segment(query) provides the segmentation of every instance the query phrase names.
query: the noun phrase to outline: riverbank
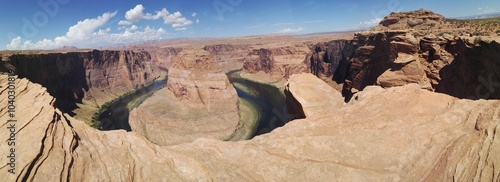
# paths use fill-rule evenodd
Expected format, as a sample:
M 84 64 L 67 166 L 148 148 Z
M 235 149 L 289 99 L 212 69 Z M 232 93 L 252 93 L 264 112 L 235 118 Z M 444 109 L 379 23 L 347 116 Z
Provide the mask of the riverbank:
M 167 73 L 164 73 L 159 77 L 152 82 L 140 88 L 127 92 L 100 106 L 97 112 L 93 114 L 90 126 L 103 130 L 124 129 L 131 132 L 130 126 L 128 123 L 129 112 L 135 107 L 136 107 L 149 97 L 156 91 L 166 86 L 167 78 Z
M 256 104 L 252 103 L 248 100 L 241 98 L 239 98 L 239 122 L 236 129 L 225 141 L 233 141 L 246 140 L 251 138 L 256 128 L 261 117 L 260 113 L 257 111 L 261 109 L 259 109 Z
M 240 112 L 242 116 L 238 126 L 241 126 L 226 140 L 233 141 L 239 139 L 250 139 L 255 136 L 269 132 L 278 127 L 282 126 L 295 117 L 289 114 L 286 106 L 285 97 L 283 90 L 283 88 L 279 88 L 272 83 L 264 83 L 261 81 L 256 81 L 252 79 L 245 78 L 240 75 L 241 70 L 234 70 L 227 73 L 229 79 L 237 91 L 240 100 L 243 100 L 241 105 Z M 247 137 L 241 137 L 242 133 L 252 133 Z M 248 118 L 257 119 L 257 121 L 246 119 Z M 253 107 L 244 107 L 248 105 Z
M 82 100 L 82 103 L 76 103 L 78 108 L 72 111 L 75 113 L 74 118 L 83 121 L 90 126 L 92 125 L 92 117 L 98 112 L 101 107 L 107 103 L 112 102 L 118 98 L 123 97 L 130 93 L 144 88 L 152 84 L 156 81 L 163 80 L 167 78 L 168 72 L 163 72 L 158 76 L 151 82 L 140 88 L 131 90 L 125 90 L 117 92 L 107 92 L 94 88 L 90 88 L 89 92 L 93 97 L 88 98 Z

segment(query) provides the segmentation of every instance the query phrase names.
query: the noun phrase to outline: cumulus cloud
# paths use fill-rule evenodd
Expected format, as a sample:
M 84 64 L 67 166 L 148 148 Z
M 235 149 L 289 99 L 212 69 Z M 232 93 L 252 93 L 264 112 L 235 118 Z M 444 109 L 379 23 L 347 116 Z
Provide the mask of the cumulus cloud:
M 191 15 L 192 17 L 196 17 L 197 15 L 196 11 L 195 13 L 194 11 Z
M 291 28 L 285 28 L 277 32 L 280 33 L 287 34 L 291 33 L 295 33 L 300 32 L 304 30 L 302 27 L 300 27 L 295 29 Z
M 133 25 L 129 28 L 124 29 L 127 31 L 134 31 L 138 29 L 139 28 L 135 25 Z
M 142 4 L 138 4 L 140 5 L 135 5 L 137 6 L 133 8 L 126 12 L 125 16 L 126 20 L 131 21 L 129 22 L 134 22 L 139 20 L 143 18 L 144 14 L 143 13 L 144 8 Z
M 199 23 L 201 21 L 198 19 L 196 19 L 196 23 Z
M 171 13 L 165 8 L 159 11 L 154 12 L 157 14 L 145 13 L 143 12 L 145 8 L 144 8 L 142 4 L 139 4 L 125 13 L 125 20 L 122 20 L 117 24 L 122 25 L 130 25 L 135 22 L 145 19 L 146 20 L 156 20 L 162 18 L 164 22 L 164 24 L 171 25 L 173 28 L 178 29 L 192 24 L 193 22 L 185 17 L 178 11 Z M 195 17 L 197 13 L 193 13 L 192 16 Z
M 44 39 L 37 42 L 33 42 L 30 40 L 24 40 L 20 37 L 13 38 L 10 43 L 5 47 L 8 49 L 52 49 L 64 46 L 73 46 L 85 48 L 105 45 L 110 44 L 123 43 L 148 40 L 158 39 L 167 32 L 163 28 L 156 29 L 148 26 L 140 31 L 138 26 L 133 25 L 122 32 L 118 33 L 111 33 L 111 28 L 106 28 L 102 29 L 101 27 L 105 25 L 110 19 L 116 15 L 116 12 L 113 13 L 106 13 L 96 18 L 80 21 L 75 25 L 70 27 L 65 35 L 57 37 L 53 39 Z

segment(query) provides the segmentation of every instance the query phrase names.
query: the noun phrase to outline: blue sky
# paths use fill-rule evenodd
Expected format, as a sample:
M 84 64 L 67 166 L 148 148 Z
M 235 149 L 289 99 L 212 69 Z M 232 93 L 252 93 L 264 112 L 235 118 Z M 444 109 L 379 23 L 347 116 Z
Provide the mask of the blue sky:
M 136 1 L 88 0 L 84 1 L 70 0 L 2 0 L 0 8 L 0 50 L 7 49 L 50 49 L 66 46 L 75 46 L 81 48 L 89 48 L 118 43 L 186 37 L 226 37 L 280 33 L 293 34 L 300 34 L 358 29 L 373 26 L 383 17 L 393 11 L 408 11 L 422 8 L 431 10 L 447 17 L 457 17 L 496 12 L 500 12 L 500 0 L 479 0 L 475 1 L 465 0 L 358 0 L 344 1 L 330 0 L 187 0 Z

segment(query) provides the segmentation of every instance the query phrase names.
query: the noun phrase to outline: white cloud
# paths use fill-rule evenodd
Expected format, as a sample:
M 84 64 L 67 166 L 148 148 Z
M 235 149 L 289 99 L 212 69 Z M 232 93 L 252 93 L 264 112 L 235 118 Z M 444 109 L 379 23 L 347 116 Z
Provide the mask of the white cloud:
M 135 22 L 139 21 L 143 19 L 150 20 L 156 20 L 162 18 L 164 22 L 164 24 L 170 25 L 174 28 L 178 28 L 187 26 L 192 24 L 193 22 L 190 20 L 182 16 L 182 14 L 178 11 L 171 14 L 166 8 L 163 8 L 162 10 L 154 12 L 157 14 L 145 13 L 143 12 L 145 8 L 144 8 L 142 4 L 138 4 L 132 9 L 131 9 L 125 13 L 125 20 L 122 20 L 117 24 L 122 25 L 130 25 L 134 22 Z M 197 13 L 193 13 L 191 16 L 195 17 Z
M 142 19 L 144 15 L 143 12 L 144 8 L 142 4 L 138 4 L 132 9 L 131 9 L 125 13 L 125 19 L 130 22 L 133 22 L 138 21 Z
M 304 30 L 302 27 L 300 27 L 295 29 L 291 28 L 285 28 L 279 31 L 278 32 L 278 33 L 282 33 L 286 34 L 291 33 L 295 33 L 300 32 Z
M 478 12 L 481 14 L 487 14 L 496 12 L 497 11 L 493 9 L 488 7 L 484 7 L 486 8 L 478 8 Z
M 195 13 L 194 11 L 191 15 L 192 17 L 196 17 L 197 15 L 196 11 Z
M 180 27 L 182 28 L 176 28 L 175 30 L 181 31 L 182 30 L 186 30 L 188 28 L 184 27 Z
M 382 21 L 382 18 L 374 18 L 368 21 L 360 22 L 357 26 L 356 24 L 355 28 L 365 28 L 372 27 L 378 24 L 379 24 L 380 21 Z
M 133 25 L 129 28 L 124 29 L 127 31 L 134 31 L 138 29 L 139 28 L 135 25 Z
M 52 49 L 64 46 L 74 46 L 82 48 L 86 48 L 112 44 L 132 42 L 157 39 L 161 38 L 161 36 L 167 33 L 163 28 L 156 29 L 148 26 L 141 31 L 137 26 L 133 25 L 129 28 L 126 28 L 124 32 L 115 33 L 111 33 L 111 28 L 100 29 L 117 13 L 113 13 L 106 13 L 96 18 L 80 21 L 75 25 L 70 27 L 65 35 L 57 37 L 52 40 L 46 39 L 37 42 L 33 42 L 30 40 L 23 41 L 21 37 L 13 38 L 10 43 L 5 47 L 8 49 Z
M 198 19 L 196 19 L 196 23 L 199 23 L 201 21 Z
M 120 20 L 118 23 L 118 25 L 130 25 L 133 23 L 125 20 Z

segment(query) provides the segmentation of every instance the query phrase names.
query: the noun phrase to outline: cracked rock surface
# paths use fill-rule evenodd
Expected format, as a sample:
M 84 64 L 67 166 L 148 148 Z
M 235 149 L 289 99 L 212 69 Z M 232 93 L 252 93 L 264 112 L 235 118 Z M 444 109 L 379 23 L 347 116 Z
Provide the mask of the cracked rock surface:
M 134 132 L 116 131 L 98 131 L 52 107 L 54 100 L 41 86 L 22 79 L 17 80 L 16 103 L 16 174 L 8 174 L 7 157 L 0 158 L 0 178 L 7 181 L 197 181 L 386 181 L 498 181 L 500 170 L 500 144 L 498 128 L 500 121 L 500 102 L 496 100 L 463 100 L 422 89 L 419 85 L 413 84 L 385 89 L 379 87 L 369 86 L 357 93 L 349 103 L 343 105 L 341 95 L 324 86 L 322 81 L 310 74 L 291 75 L 287 89 L 302 106 L 307 118 L 292 121 L 282 127 L 248 141 L 227 142 L 211 139 L 198 139 L 193 142 L 167 147 L 153 144 Z M 7 103 L 7 91 L 4 86 L 0 91 L 0 115 L 1 131 L 0 156 L 9 155 L 6 107 Z M 8 76 L 0 75 L 0 85 L 6 85 Z

